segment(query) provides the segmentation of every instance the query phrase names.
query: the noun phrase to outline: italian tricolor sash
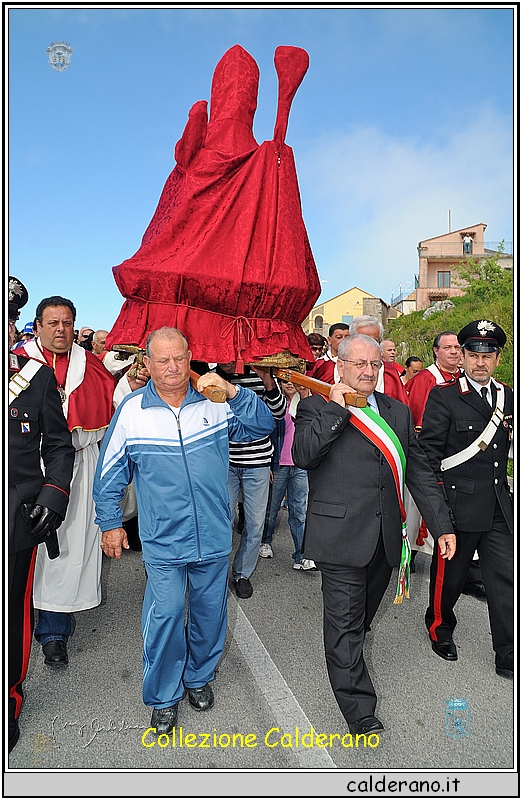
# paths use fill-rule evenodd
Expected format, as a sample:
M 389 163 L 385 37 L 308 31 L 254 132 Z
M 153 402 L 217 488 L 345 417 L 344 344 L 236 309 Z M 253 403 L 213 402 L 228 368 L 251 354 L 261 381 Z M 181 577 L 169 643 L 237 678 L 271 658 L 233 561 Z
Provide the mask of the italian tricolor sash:
M 404 505 L 404 485 L 406 466 L 406 459 L 402 445 L 395 432 L 387 422 L 367 405 L 365 408 L 349 407 L 351 415 L 350 421 L 372 444 L 379 448 L 391 468 L 395 483 L 401 516 L 402 526 L 402 545 L 401 558 L 398 575 L 397 593 L 393 603 L 397 604 L 402 603 L 403 597 L 409 598 L 410 560 L 411 549 L 407 535 L 406 516 Z

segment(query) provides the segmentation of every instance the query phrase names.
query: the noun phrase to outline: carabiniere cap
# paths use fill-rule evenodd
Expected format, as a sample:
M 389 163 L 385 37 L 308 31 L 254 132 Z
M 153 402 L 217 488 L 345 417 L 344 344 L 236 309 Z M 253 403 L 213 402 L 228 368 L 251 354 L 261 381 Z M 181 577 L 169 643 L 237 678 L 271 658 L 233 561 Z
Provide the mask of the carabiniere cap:
M 498 351 L 506 344 L 506 335 L 502 328 L 498 325 L 489 320 L 477 320 L 470 323 L 460 330 L 457 337 L 459 343 L 464 348 L 473 352 L 493 352 Z

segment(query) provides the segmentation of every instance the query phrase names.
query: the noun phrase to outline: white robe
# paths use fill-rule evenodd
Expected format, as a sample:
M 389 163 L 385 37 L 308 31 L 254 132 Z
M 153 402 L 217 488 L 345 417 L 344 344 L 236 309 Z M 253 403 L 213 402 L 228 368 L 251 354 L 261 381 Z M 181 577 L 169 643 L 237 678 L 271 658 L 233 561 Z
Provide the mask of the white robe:
M 33 600 L 35 608 L 51 611 L 67 613 L 89 609 L 98 606 L 101 601 L 101 575 L 102 553 L 100 546 L 101 532 L 98 526 L 94 524 L 95 508 L 92 496 L 92 488 L 99 452 L 98 442 L 103 438 L 106 428 L 94 431 L 86 431 L 80 428 L 72 430 L 72 441 L 76 451 L 70 491 L 70 498 L 66 516 L 58 531 L 60 554 L 58 558 L 49 560 L 44 543 L 38 546 L 34 577 Z M 82 383 L 85 374 L 86 362 L 85 350 L 73 343 L 65 387 L 66 400 L 63 407 L 64 415 L 67 416 L 69 395 Z M 41 359 L 41 355 L 34 341 L 26 343 L 24 348 L 29 356 Z
M 406 486 L 405 491 L 404 504 L 407 516 L 407 526 L 408 536 L 412 550 L 418 550 L 431 556 L 434 549 L 434 541 L 432 535 L 428 532 L 428 536 L 424 540 L 424 544 L 420 547 L 416 542 L 422 518 L 422 516 Z M 443 383 L 447 380 L 442 374 L 436 364 L 432 364 L 427 368 L 435 378 L 437 386 Z
M 73 444 L 76 450 L 68 509 L 65 519 L 58 531 L 60 554 L 58 558 L 52 560 L 48 559 L 45 544 L 38 546 L 34 577 L 33 600 L 35 608 L 51 611 L 67 613 L 85 610 L 98 606 L 101 601 L 101 567 L 102 563 L 101 532 L 98 526 L 94 524 L 95 508 L 92 496 L 92 488 L 99 452 L 98 442 L 104 437 L 105 429 L 90 431 L 75 429 L 72 433 Z

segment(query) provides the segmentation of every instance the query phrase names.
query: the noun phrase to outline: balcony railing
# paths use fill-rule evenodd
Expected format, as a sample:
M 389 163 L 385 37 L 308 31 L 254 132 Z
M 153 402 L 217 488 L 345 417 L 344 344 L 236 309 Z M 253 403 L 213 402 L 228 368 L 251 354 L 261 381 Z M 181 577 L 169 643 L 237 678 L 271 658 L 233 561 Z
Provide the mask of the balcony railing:
M 397 286 L 393 291 L 390 302 L 392 306 L 400 302 L 406 298 L 416 287 L 416 283 L 413 281 L 401 283 L 398 288 Z
M 446 241 L 438 243 L 432 242 L 428 244 L 420 244 L 418 248 L 418 253 L 420 258 L 431 257 L 451 257 L 458 256 L 465 259 L 467 255 L 485 255 L 486 251 L 493 252 L 497 252 L 500 245 L 504 248 L 502 252 L 506 255 L 511 255 L 513 251 L 513 242 L 504 241 L 472 242 L 470 254 L 464 251 L 464 245 L 461 239 L 458 241 Z

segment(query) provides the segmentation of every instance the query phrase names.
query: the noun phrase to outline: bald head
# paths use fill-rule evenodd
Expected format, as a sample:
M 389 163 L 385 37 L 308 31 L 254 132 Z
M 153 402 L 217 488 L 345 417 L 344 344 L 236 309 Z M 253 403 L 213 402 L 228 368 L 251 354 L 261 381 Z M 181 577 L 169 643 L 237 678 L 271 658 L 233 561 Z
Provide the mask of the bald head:
M 384 339 L 381 343 L 380 348 L 383 361 L 390 363 L 395 362 L 397 352 L 395 343 L 393 341 Z
M 155 340 L 162 339 L 168 342 L 173 342 L 179 339 L 186 353 L 188 350 L 188 342 L 184 335 L 178 329 L 164 326 L 164 327 L 151 332 L 147 339 L 145 348 L 147 356 L 151 359 L 151 353 Z
M 92 352 L 98 355 L 106 351 L 106 339 L 108 335 L 108 331 L 101 329 L 96 331 L 93 335 L 92 344 Z
M 174 328 L 163 327 L 149 334 L 146 344 L 146 354 L 144 358 L 144 365 L 148 370 L 155 388 L 159 396 L 171 405 L 180 406 L 186 394 L 190 377 L 190 360 L 192 356 L 187 341 L 181 332 Z

